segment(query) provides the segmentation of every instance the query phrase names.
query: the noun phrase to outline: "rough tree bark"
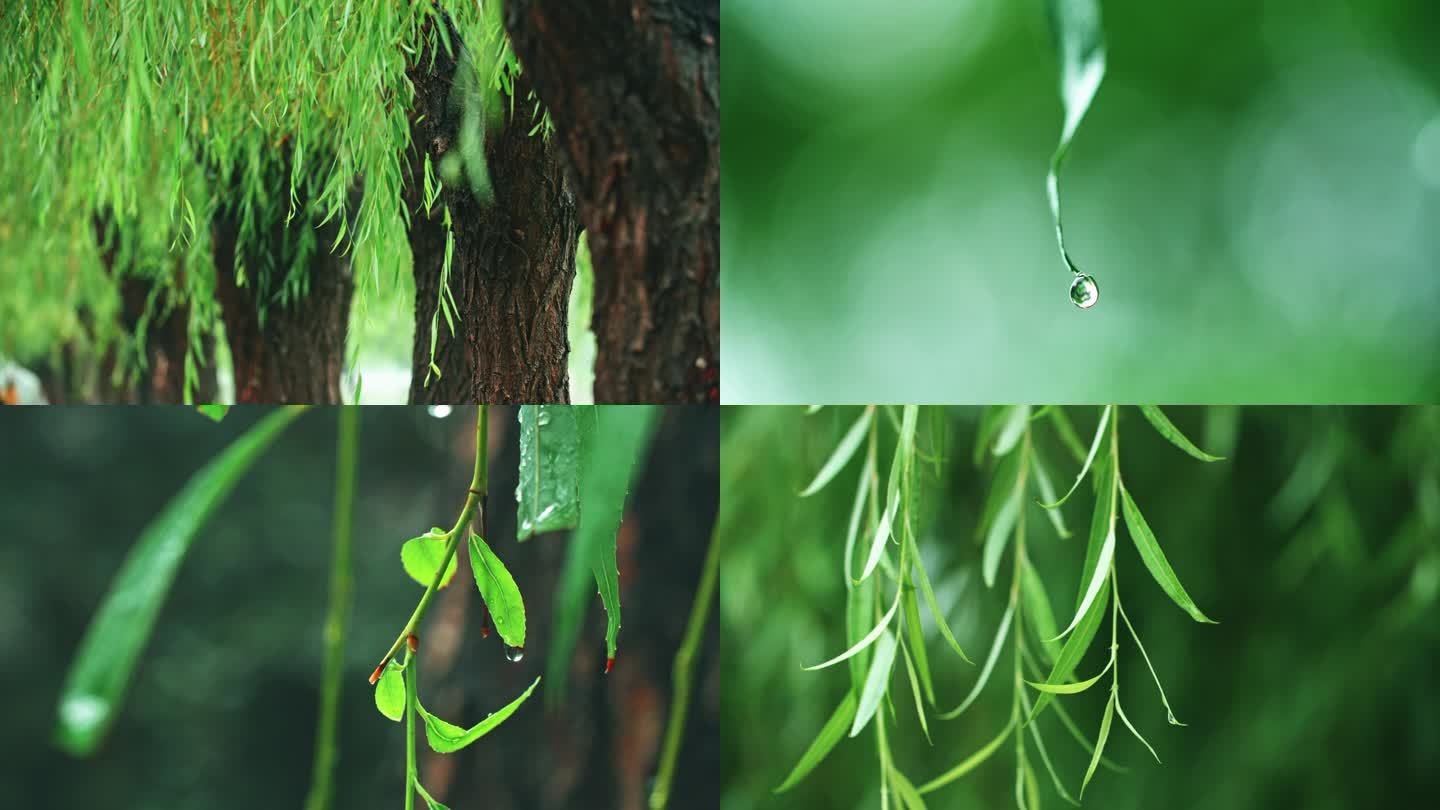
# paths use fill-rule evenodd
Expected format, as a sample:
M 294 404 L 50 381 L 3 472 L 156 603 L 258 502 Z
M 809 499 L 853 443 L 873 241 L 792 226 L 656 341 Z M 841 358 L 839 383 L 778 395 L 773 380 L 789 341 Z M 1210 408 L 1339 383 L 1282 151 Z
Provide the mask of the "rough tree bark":
M 259 244 L 239 244 L 238 223 L 222 212 L 211 224 L 218 292 L 232 358 L 237 403 L 289 403 L 340 404 L 340 385 L 353 284 L 348 251 L 329 252 L 337 226 L 334 222 L 317 231 L 315 249 L 309 260 L 308 288 L 302 297 L 282 304 L 272 292 L 262 301 L 256 292 L 279 287 L 278 272 L 264 268 L 289 266 L 299 229 L 312 227 L 299 217 L 287 227 L 282 220 L 272 224 Z M 237 256 L 243 257 L 247 275 L 245 286 L 238 285 L 235 269 Z
M 416 290 L 416 327 L 412 363 L 411 402 L 553 403 L 569 401 L 567 374 L 567 308 L 574 273 L 579 224 L 573 196 L 566 187 L 555 144 L 540 136 L 528 134 L 532 126 L 524 112 L 505 113 L 504 122 L 487 127 L 485 153 L 494 196 L 479 200 L 465 180 L 446 187 L 427 216 L 423 199 L 424 162 L 427 156 L 438 173 L 442 158 L 457 145 L 462 109 L 451 93 L 458 62 L 442 50 L 433 55 L 424 51 L 408 71 L 416 92 L 412 116 L 412 174 L 404 193 L 411 218 L 410 235 Z M 453 337 L 443 316 L 437 321 L 434 360 L 441 377 L 429 376 L 431 328 L 438 301 L 447 237 L 443 217 L 448 205 L 455 239 L 449 283 L 459 313 Z M 523 98 L 529 87 L 521 80 L 516 91 Z
M 719 3 L 714 0 L 508 0 L 505 21 L 513 47 L 555 123 L 588 238 L 595 268 L 594 329 L 597 338 L 596 401 L 706 402 L 718 400 L 720 333 L 719 311 L 720 119 Z

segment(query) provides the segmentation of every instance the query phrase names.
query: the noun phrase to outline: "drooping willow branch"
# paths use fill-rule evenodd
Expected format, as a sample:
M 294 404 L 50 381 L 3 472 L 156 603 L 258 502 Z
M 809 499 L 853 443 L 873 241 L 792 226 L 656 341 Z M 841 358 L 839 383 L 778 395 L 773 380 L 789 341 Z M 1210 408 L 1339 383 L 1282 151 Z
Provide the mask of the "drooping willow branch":
M 487 406 L 479 405 L 477 409 L 476 434 L 476 447 L 474 468 L 465 503 L 455 524 L 445 536 L 444 553 L 434 575 L 411 616 L 391 647 L 382 658 L 370 678 L 372 685 L 379 679 L 387 663 L 397 655 L 418 628 L 430 603 L 445 577 L 446 572 L 464 533 L 464 529 L 478 513 L 482 537 L 486 536 L 486 504 L 488 497 L 488 417 Z

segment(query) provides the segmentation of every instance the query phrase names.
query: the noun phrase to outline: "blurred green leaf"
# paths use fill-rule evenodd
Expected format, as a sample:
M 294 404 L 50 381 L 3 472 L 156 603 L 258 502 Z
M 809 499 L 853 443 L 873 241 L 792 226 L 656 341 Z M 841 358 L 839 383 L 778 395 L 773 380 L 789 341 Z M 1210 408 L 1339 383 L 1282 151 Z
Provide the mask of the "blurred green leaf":
M 374 696 L 376 707 L 382 715 L 397 722 L 402 719 L 405 707 L 405 699 L 404 667 L 392 660 L 387 663 L 384 671 L 375 687 Z
M 873 415 L 873 407 L 865 407 L 859 417 L 841 440 L 810 484 L 800 493 L 800 497 L 807 497 L 819 491 L 843 469 L 865 438 Z
M 923 798 L 905 775 L 891 763 L 889 771 L 896 793 L 903 805 L 905 810 L 927 810 L 927 806 Z
M 1115 544 L 1116 493 L 1119 487 L 1117 465 L 1112 462 L 1101 465 L 1097 480 L 1100 489 L 1092 519 L 1089 544 L 1082 582 L 1082 594 L 1073 619 L 1060 636 L 1067 634 L 1077 626 L 1086 612 L 1097 599 L 1110 574 Z
M 592 591 L 597 584 L 607 613 L 606 651 L 609 658 L 614 659 L 621 616 L 615 544 L 628 490 L 640 467 L 637 461 L 646 457 L 657 414 L 653 406 L 573 406 L 580 440 L 580 520 L 572 539 L 555 597 L 555 620 L 548 673 L 552 678 L 551 694 L 558 700 L 563 694 L 571 658 Z
M 973 754 L 937 778 L 919 787 L 918 792 L 922 794 L 931 792 L 959 778 L 985 762 L 988 758 L 994 754 L 1008 737 L 1014 728 L 1014 721 L 1012 718 L 998 735 Z
M 452 753 L 464 748 L 488 733 L 513 714 L 528 698 L 542 679 L 537 677 L 523 693 L 511 702 L 468 729 L 463 728 L 437 717 L 424 709 L 423 705 L 416 704 L 424 721 L 427 740 L 431 748 L 438 753 Z
M 1123 513 L 1128 530 L 1146 567 L 1156 581 L 1170 598 L 1196 621 L 1204 623 L 1215 623 L 1201 612 L 1179 581 L 1151 530 L 1127 489 L 1122 486 L 1120 490 L 1123 500 Z
M 431 533 L 407 540 L 401 547 L 401 558 L 404 569 L 409 576 L 420 585 L 428 588 L 444 560 L 447 541 L 444 531 L 436 528 Z M 440 587 L 448 587 L 456 571 L 456 559 L 452 553 L 448 562 Z
M 1053 663 L 1060 651 L 1061 645 L 1056 639 L 1058 632 L 1052 606 L 1043 583 L 1033 565 L 1026 558 L 1020 576 L 1021 595 L 1024 606 L 1024 614 L 1031 625 L 1036 636 L 1040 639 L 1041 649 L 1047 661 Z
M 1221 457 L 1209 454 L 1199 449 L 1177 428 L 1172 423 L 1159 407 L 1151 405 L 1141 405 L 1140 409 L 1143 415 L 1161 435 L 1177 447 L 1198 460 L 1209 462 L 1223 460 Z
M 901 649 L 906 667 L 906 671 L 911 688 L 918 720 L 927 741 L 932 742 L 928 728 L 928 722 L 924 708 L 924 700 L 921 694 L 921 688 L 916 673 L 909 647 L 901 645 Z
M 796 785 L 817 766 L 844 736 L 856 713 L 858 704 L 854 690 L 847 693 L 785 780 L 773 791 L 777 794 L 787 791 Z
M 883 633 L 899 607 L 899 593 L 889 609 L 875 626 L 858 642 L 842 653 L 822 663 L 804 668 L 805 670 L 810 671 L 826 668 L 854 656 L 875 642 Z
M 517 539 L 523 541 L 538 533 L 574 528 L 578 524 L 580 515 L 579 485 L 579 435 L 574 411 L 567 405 L 524 405 L 519 408 L 520 450 L 517 521 Z
M 940 714 L 941 719 L 953 719 L 965 711 L 975 700 L 983 690 L 989 679 L 997 662 L 1008 634 L 1015 610 L 1015 602 L 1011 601 L 1003 615 L 989 654 L 982 668 L 980 675 L 971 691 L 958 707 L 948 712 Z
M 1067 639 L 1046 680 L 1050 684 L 1061 684 L 1069 680 L 1083 655 L 1089 647 L 1103 620 L 1105 596 L 1108 592 L 1108 581 L 1102 587 L 1100 595 L 1092 601 L 1083 618 Z M 1041 692 L 1027 721 L 1032 723 L 1043 711 L 1053 698 L 1051 694 Z
M 1048 0 L 1047 5 L 1059 58 L 1061 97 L 1065 115 L 1061 135 L 1051 159 L 1047 182 L 1048 197 L 1056 229 L 1057 240 L 1064 262 L 1073 273 L 1081 273 L 1065 249 L 1059 188 L 1059 176 L 1076 130 L 1088 110 L 1103 79 L 1106 68 L 1105 44 L 1098 0 Z
M 97 748 L 114 718 L 127 685 L 184 556 L 210 516 L 223 504 L 237 482 L 303 408 L 287 408 L 272 412 L 194 474 L 141 533 L 87 629 L 60 694 L 56 742 L 72 755 L 87 756 Z
M 512 576 L 503 563 L 484 540 L 472 531 L 468 544 L 472 571 L 477 585 L 497 631 L 504 643 L 512 647 L 523 648 L 525 644 L 526 630 L 526 617 L 522 595 Z
M 206 404 L 194 406 L 199 412 L 216 422 L 220 422 L 228 412 L 230 406 L 226 405 Z
M 1094 677 L 1079 682 L 1071 683 L 1056 684 L 1026 681 L 1026 683 L 1038 690 L 1045 693 L 1069 695 L 1084 692 L 1096 683 L 1109 671 L 1112 661 Z
M 1116 693 L 1112 691 L 1104 711 L 1100 728 L 1095 745 L 1094 751 L 1082 783 L 1081 795 L 1083 799 L 1083 792 L 1092 778 L 1102 756 L 1104 748 L 1107 742 L 1116 701 Z
M 1045 508 L 1051 509 L 1057 508 L 1065 503 L 1078 487 L 1085 477 L 1093 462 L 1104 435 L 1113 406 L 1105 406 L 1102 410 L 1099 422 L 1091 445 L 1081 469 L 1074 482 L 1064 495 L 1057 501 L 1050 503 L 1041 503 Z M 1056 413 L 1061 413 L 1057 408 Z
M 894 519 L 900 506 L 900 483 L 902 472 L 913 452 L 915 432 L 918 418 L 918 406 L 906 405 L 887 484 L 886 508 L 871 542 L 871 547 L 860 576 L 861 580 L 867 579 L 880 560 L 886 543 L 891 537 Z
M 862 692 L 857 710 L 848 735 L 853 738 L 863 730 L 878 709 L 887 691 L 897 645 L 896 639 L 893 634 L 886 632 L 879 637 Z

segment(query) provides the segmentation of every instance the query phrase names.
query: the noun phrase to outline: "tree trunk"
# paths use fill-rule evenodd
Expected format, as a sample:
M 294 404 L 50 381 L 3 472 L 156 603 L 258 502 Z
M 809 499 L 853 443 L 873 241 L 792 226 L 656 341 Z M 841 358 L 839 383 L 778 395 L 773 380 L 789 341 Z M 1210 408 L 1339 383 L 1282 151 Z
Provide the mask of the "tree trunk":
M 99 363 L 99 378 L 93 385 L 98 401 L 135 404 L 184 403 L 185 362 L 191 348 L 189 330 L 190 304 L 174 301 L 151 280 L 129 273 L 129 259 L 122 259 L 108 217 L 97 216 L 94 224 L 102 265 L 117 285 L 120 302 L 120 325 L 125 333 L 135 337 L 135 356 L 128 363 L 119 356 L 116 348 L 108 349 Z M 214 359 L 214 339 L 207 335 L 199 348 L 193 402 L 212 403 L 219 396 Z M 56 379 L 75 382 L 74 353 L 67 347 L 63 354 L 68 370 L 59 370 Z M 47 390 L 47 396 L 56 404 L 74 398 L 75 391 Z M 177 275 L 186 272 L 177 257 L 175 271 Z
M 493 195 L 477 196 L 466 179 L 447 185 L 427 215 L 423 198 L 426 157 L 438 175 L 444 156 L 458 145 L 461 115 L 459 100 L 451 97 L 458 62 L 442 50 L 434 54 L 423 52 L 408 72 L 416 92 L 412 116 L 413 163 L 404 197 L 411 216 L 409 236 L 414 261 L 416 320 L 410 399 L 413 403 L 554 403 L 569 402 L 567 314 L 579 228 L 574 198 L 566 187 L 555 144 L 535 133 L 521 105 L 487 128 L 484 148 Z M 448 234 L 443 217 L 448 206 L 455 238 L 448 285 L 457 309 L 453 336 L 444 314 L 437 315 Z M 430 373 L 432 326 L 439 332 L 434 337 L 434 362 L 441 372 L 438 378 Z M 515 91 L 522 99 L 529 90 L 522 80 Z
M 637 402 L 718 402 L 720 331 L 719 312 L 720 118 L 719 3 L 714 0 L 593 0 L 581 4 L 560 0 L 508 0 L 505 21 L 515 51 L 555 123 L 588 238 L 595 268 L 594 329 L 597 338 L 596 401 Z
M 281 282 L 279 268 L 287 267 L 304 241 L 300 229 L 311 227 L 302 216 L 289 226 L 276 221 L 257 244 L 239 244 L 238 223 L 222 212 L 212 226 L 218 292 L 232 358 L 237 403 L 285 403 L 340 404 L 340 387 L 353 286 L 349 256 L 345 251 L 330 252 L 338 225 L 334 222 L 316 231 L 307 261 L 308 271 L 304 293 L 285 301 L 278 293 Z M 236 257 L 243 258 L 247 273 L 244 286 L 237 283 Z

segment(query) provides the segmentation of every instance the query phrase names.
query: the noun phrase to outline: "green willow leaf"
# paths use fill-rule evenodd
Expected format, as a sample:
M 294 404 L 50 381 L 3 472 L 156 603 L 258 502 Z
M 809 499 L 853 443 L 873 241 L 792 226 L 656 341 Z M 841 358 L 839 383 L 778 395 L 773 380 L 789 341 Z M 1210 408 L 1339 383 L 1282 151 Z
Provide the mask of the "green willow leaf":
M 1066 683 L 1072 676 L 1073 672 L 1094 638 L 1103 620 L 1105 597 L 1108 593 L 1108 580 L 1106 580 L 1100 595 L 1091 604 L 1083 619 L 1068 637 L 1045 682 L 1052 685 Z M 1034 708 L 1026 722 L 1032 722 L 1038 717 L 1054 698 L 1051 694 L 1042 692 L 1037 699 Z
M 928 574 L 918 553 L 911 552 L 918 572 L 921 590 L 926 600 L 927 605 L 937 626 L 947 643 L 958 656 L 967 663 L 972 663 L 958 642 L 941 610 L 929 579 Z
M 1056 500 L 1054 487 L 1045 464 L 1036 447 L 1032 447 L 1029 452 L 1030 467 L 1035 477 L 1040 504 L 1052 503 Z M 1064 520 L 1064 513 L 1058 507 L 1043 510 L 1060 538 L 1069 539 L 1071 533 Z
M 1075 274 L 1081 273 L 1066 250 L 1062 224 L 1059 177 L 1076 131 L 1092 102 L 1104 77 L 1106 66 L 1105 44 L 1098 0 L 1046 0 L 1059 58 L 1061 94 L 1064 116 L 1062 132 L 1050 162 L 1047 178 L 1047 193 L 1055 225 L 1058 246 L 1066 266 Z
M 1059 634 L 1052 606 L 1038 573 L 1028 559 L 1024 559 L 1020 579 L 1021 595 L 1024 605 L 1025 615 L 1035 634 L 1040 639 L 1041 649 L 1049 663 L 1053 663 L 1059 654 L 1062 645 L 1054 638 Z
M 886 507 L 872 540 L 867 559 L 860 576 L 861 581 L 866 579 L 878 564 L 886 543 L 892 535 L 894 520 L 900 505 L 900 479 L 913 451 L 914 439 L 918 414 L 917 406 L 907 405 L 904 410 L 904 414 L 887 484 Z
M 209 404 L 195 405 L 198 411 L 215 422 L 219 422 L 227 415 L 230 406 L 226 405 Z
M 873 415 L 873 407 L 865 407 L 861 414 L 836 447 L 832 454 L 809 485 L 800 493 L 800 497 L 807 497 L 819 491 L 835 477 L 846 465 L 864 440 Z
M 405 707 L 406 691 L 404 680 L 404 668 L 393 660 L 388 662 L 382 675 L 375 687 L 374 699 L 378 711 L 386 717 L 394 721 L 400 721 L 403 717 Z
M 845 548 L 844 570 L 847 589 L 852 587 L 854 581 L 853 570 L 854 553 L 865 505 L 870 488 L 875 464 L 873 445 L 867 453 L 865 466 L 858 480 L 857 489 L 848 526 Z
M 1104 463 L 1096 473 L 1100 488 L 1095 509 L 1093 513 L 1082 584 L 1074 618 L 1064 631 L 1056 638 L 1062 637 L 1072 631 L 1098 596 L 1110 573 L 1116 540 L 1115 535 L 1116 503 L 1117 491 L 1119 487 L 1117 466 L 1111 461 Z
M 1146 567 L 1156 581 L 1170 598 L 1197 622 L 1206 623 L 1216 623 L 1201 612 L 1179 581 L 1151 530 L 1127 489 L 1122 486 L 1120 490 L 1123 498 L 1123 510 L 1126 526 Z
M 1010 407 L 1005 420 L 999 432 L 991 449 L 993 454 L 997 456 L 1004 456 L 1011 452 L 1024 434 L 1030 417 L 1030 405 L 1016 405 Z
M 468 542 L 471 567 L 477 586 L 497 632 L 506 645 L 524 649 L 526 634 L 526 617 L 522 595 L 512 576 L 503 563 L 484 540 L 472 531 Z
M 563 695 L 570 663 L 587 606 L 597 586 L 607 613 L 606 649 L 609 660 L 615 657 L 621 614 L 615 543 L 628 491 L 641 466 L 638 461 L 646 457 L 656 418 L 655 406 L 604 406 L 573 406 L 580 440 L 580 523 L 574 531 L 555 597 L 555 621 L 547 673 L 552 679 L 550 698 L 557 701 Z
M 825 668 L 850 658 L 868 647 L 881 637 L 900 605 L 899 595 L 897 591 L 897 597 L 878 623 L 858 642 L 842 653 L 822 663 L 804 668 L 807 672 Z
M 520 442 L 519 483 L 517 487 L 517 539 L 522 541 L 540 533 L 575 528 L 580 518 L 579 471 L 579 435 L 574 411 L 568 405 L 524 405 L 519 408 Z
M 1038 723 L 1029 723 L 1028 728 L 1034 741 L 1042 762 L 1058 794 L 1069 803 L 1078 807 L 1079 803 L 1070 795 L 1060 778 L 1050 758 L 1047 748 L 1041 735 Z M 1028 696 L 1021 692 L 1021 709 L 1027 716 L 1033 708 Z M 1032 802 L 1032 807 L 1038 807 L 1038 803 Z
M 1182 726 L 1187 725 L 1178 720 L 1172 709 L 1159 678 L 1138 634 L 1128 618 L 1121 603 L 1118 612 L 1129 630 L 1139 649 L 1160 695 L 1167 712 L 1167 720 L 1171 725 Z
M 927 810 L 927 805 L 923 798 L 913 784 L 892 762 L 889 769 L 889 774 L 896 794 L 899 798 L 904 810 Z
M 911 688 L 918 720 L 928 743 L 933 744 L 928 728 L 928 721 L 924 709 L 924 700 L 921 694 L 921 688 L 917 678 L 911 654 L 907 646 L 902 646 L 901 649 L 906 666 L 906 670 Z
M 1161 436 L 1189 455 L 1201 461 L 1210 462 L 1223 460 L 1222 457 L 1209 454 L 1198 448 L 1172 423 L 1159 407 L 1152 405 L 1140 405 L 1140 411 Z
M 1091 446 L 1080 471 L 1070 489 L 1057 501 L 1040 504 L 1047 509 L 1054 509 L 1064 504 L 1077 489 L 1092 465 L 1105 433 L 1105 429 L 1111 416 L 1112 406 L 1106 406 L 1102 411 Z
M 876 644 L 870 667 L 860 698 L 859 704 L 848 735 L 853 738 L 863 730 L 878 709 L 887 692 L 897 645 L 895 636 L 888 632 L 882 634 Z
M 915 587 L 907 582 L 902 595 L 902 606 L 908 649 L 913 653 L 920 680 L 924 687 L 926 697 L 932 706 L 935 702 L 935 696 L 924 639 Z
M 1096 683 L 1109 671 L 1113 663 L 1113 659 L 1096 676 L 1079 682 L 1055 684 L 1038 682 L 1026 681 L 1026 683 L 1039 691 L 1054 694 L 1077 694 L 1087 690 Z
M 426 791 L 418 780 L 413 781 L 414 788 L 426 802 L 428 810 L 450 810 L 447 806 L 437 801 Z
M 141 533 L 88 626 L 62 688 L 58 708 L 57 743 L 72 755 L 87 756 L 98 747 L 115 716 L 134 669 L 154 627 L 157 617 L 185 555 L 211 515 L 223 504 L 236 484 L 303 408 L 287 408 L 272 412 L 194 474 Z
M 1013 600 L 1009 605 L 1000 622 L 990 653 L 983 666 L 980 675 L 971 691 L 958 707 L 952 710 L 940 714 L 941 719 L 953 719 L 965 711 L 975 700 L 982 691 L 995 667 L 1002 649 L 1004 641 L 1008 634 L 1015 610 L 1015 605 Z
M 1116 701 L 1116 695 L 1113 690 L 1107 701 L 1092 757 L 1083 780 L 1080 795 L 1083 800 L 1083 792 L 1092 778 L 1102 756 L 1109 734 Z
M 1015 486 L 991 523 L 983 548 L 982 561 L 983 578 L 987 587 L 993 587 L 997 576 L 1000 562 L 1017 522 L 1021 507 L 1022 486 Z
M 855 715 L 858 704 L 855 692 L 851 689 L 845 696 L 809 747 L 780 786 L 774 789 L 775 794 L 783 793 L 794 787 L 818 765 L 844 736 Z
M 1014 729 L 1015 725 L 1013 717 L 995 738 L 988 742 L 984 746 L 949 770 L 917 789 L 920 794 L 930 793 L 958 779 L 982 764 L 997 751 Z
M 429 533 L 406 541 L 401 547 L 401 559 L 404 570 L 417 583 L 428 588 L 432 582 L 445 556 L 447 536 L 443 530 L 436 528 Z M 441 588 L 449 585 L 456 573 L 456 558 L 452 554 L 445 569 L 445 573 L 440 583 Z
M 1115 700 L 1115 705 L 1116 711 L 1125 725 L 1131 732 L 1149 751 L 1155 759 L 1158 764 L 1163 764 L 1154 749 L 1135 727 L 1124 713 L 1123 708 L 1117 697 Z
M 468 729 L 462 728 L 437 717 L 426 710 L 417 701 L 417 706 L 424 721 L 427 740 L 431 748 L 438 753 L 452 753 L 462 749 L 487 734 L 510 716 L 528 699 L 542 679 L 538 676 L 525 691 L 510 703 L 488 716 L 480 722 Z

